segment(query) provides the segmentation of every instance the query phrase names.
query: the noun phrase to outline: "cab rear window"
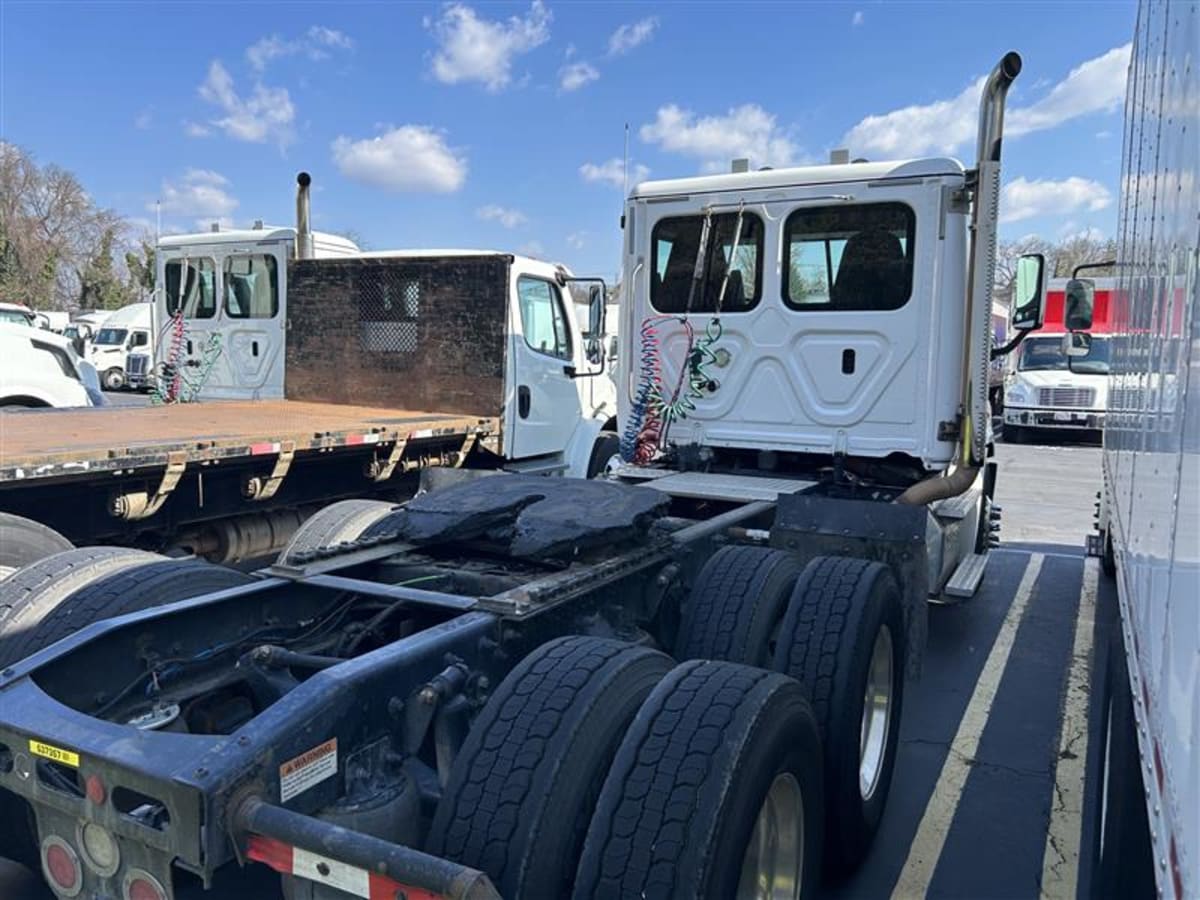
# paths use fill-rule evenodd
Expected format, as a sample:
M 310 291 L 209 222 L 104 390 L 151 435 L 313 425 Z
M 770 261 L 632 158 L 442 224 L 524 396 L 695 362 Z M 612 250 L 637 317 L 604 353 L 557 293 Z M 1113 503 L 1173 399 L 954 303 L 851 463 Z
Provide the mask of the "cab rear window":
M 660 313 L 711 312 L 716 310 L 722 286 L 725 282 L 725 296 L 720 302 L 722 312 L 739 312 L 754 308 L 760 299 L 762 285 L 763 225 L 759 216 L 748 213 L 743 215 L 740 236 L 737 232 L 737 212 L 712 215 L 707 247 L 701 247 L 705 215 L 664 218 L 655 224 L 651 237 L 652 251 L 651 304 Z M 695 280 L 697 260 L 703 249 L 703 272 L 700 281 Z
M 784 230 L 784 262 L 783 299 L 788 306 L 798 310 L 852 310 L 875 311 L 895 310 L 906 304 L 912 292 L 915 216 L 911 208 L 901 202 L 798 208 L 786 220 Z

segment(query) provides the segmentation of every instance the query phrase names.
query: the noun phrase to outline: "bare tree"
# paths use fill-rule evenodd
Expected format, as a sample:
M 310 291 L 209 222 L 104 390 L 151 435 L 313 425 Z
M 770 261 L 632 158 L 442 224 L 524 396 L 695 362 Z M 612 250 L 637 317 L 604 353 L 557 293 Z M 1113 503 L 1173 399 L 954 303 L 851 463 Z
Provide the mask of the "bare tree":
M 41 309 L 63 309 L 80 302 L 86 272 L 104 269 L 105 263 L 98 257 L 118 252 L 118 237 L 125 235 L 125 224 L 118 215 L 95 204 L 72 173 L 52 164 L 40 168 L 32 157 L 13 144 L 0 141 L 0 300 L 23 303 Z

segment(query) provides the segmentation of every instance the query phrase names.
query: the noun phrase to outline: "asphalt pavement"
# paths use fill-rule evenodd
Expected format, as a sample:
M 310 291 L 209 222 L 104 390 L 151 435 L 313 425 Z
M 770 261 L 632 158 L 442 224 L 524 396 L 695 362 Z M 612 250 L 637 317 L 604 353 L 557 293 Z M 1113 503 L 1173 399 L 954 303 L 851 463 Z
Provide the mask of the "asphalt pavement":
M 975 597 L 958 606 L 931 607 L 923 676 L 906 687 L 896 774 L 878 837 L 864 866 L 850 879 L 826 886 L 834 898 L 1022 898 L 1087 896 L 1092 869 L 1098 748 L 1087 743 L 1099 720 L 1091 685 L 1105 665 L 1109 634 L 1116 622 L 1116 588 L 1084 554 L 1084 538 L 1092 526 L 1092 504 L 1100 482 L 1100 447 L 1077 440 L 1046 440 L 1030 445 L 998 445 L 997 501 L 1003 508 L 1000 549 L 991 556 L 983 584 Z

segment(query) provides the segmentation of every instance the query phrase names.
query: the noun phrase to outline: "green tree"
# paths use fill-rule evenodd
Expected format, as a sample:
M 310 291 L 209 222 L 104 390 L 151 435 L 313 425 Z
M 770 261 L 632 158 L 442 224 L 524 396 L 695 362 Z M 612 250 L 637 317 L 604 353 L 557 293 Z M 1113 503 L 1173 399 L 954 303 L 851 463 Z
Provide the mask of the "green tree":
M 98 244 L 79 276 L 80 284 L 79 306 L 83 308 L 116 309 L 125 305 L 134 299 L 129 285 L 118 276 L 113 265 L 113 253 L 116 240 L 116 227 L 109 227 L 103 231 Z
M 156 270 L 156 250 L 153 244 L 143 237 L 138 243 L 138 248 L 125 252 L 125 262 L 128 273 L 128 283 L 130 290 L 134 295 L 138 296 L 152 292 L 155 286 Z

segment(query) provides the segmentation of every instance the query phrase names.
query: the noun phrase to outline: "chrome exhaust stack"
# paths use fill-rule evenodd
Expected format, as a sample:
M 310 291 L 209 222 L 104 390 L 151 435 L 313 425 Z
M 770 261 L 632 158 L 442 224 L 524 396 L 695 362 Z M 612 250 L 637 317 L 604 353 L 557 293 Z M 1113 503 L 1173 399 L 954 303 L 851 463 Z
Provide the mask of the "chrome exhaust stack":
M 295 253 L 297 259 L 312 259 L 314 255 L 313 238 L 311 226 L 311 211 L 310 194 L 311 176 L 306 172 L 300 172 L 297 177 L 296 212 L 296 222 L 297 232 Z
M 927 479 L 911 486 L 897 498 L 897 502 L 921 505 L 963 493 L 973 484 L 986 459 L 986 437 L 989 425 L 988 379 L 993 337 L 991 315 L 996 248 L 1004 116 L 1007 92 L 1022 68 L 1020 54 L 1008 52 L 995 67 L 984 84 L 980 105 L 976 168 L 968 177 L 968 186 L 973 193 L 968 264 L 959 438 L 960 452 L 953 471 L 949 474 Z

